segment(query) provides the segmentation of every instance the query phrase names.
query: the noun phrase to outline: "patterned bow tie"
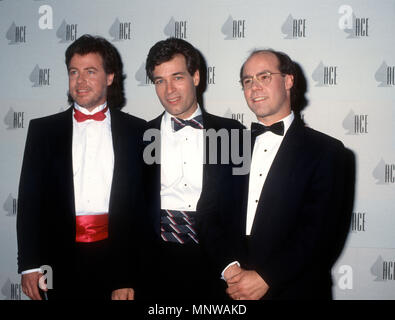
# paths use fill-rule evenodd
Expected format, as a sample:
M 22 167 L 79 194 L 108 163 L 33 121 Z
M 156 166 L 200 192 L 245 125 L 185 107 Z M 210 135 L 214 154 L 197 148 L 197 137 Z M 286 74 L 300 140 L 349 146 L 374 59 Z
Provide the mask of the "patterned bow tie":
M 264 126 L 263 124 L 257 123 L 252 123 L 251 126 L 251 132 L 255 135 L 257 136 L 267 131 L 270 131 L 274 133 L 275 134 L 282 136 L 284 135 L 284 125 L 283 121 L 281 121 L 274 124 L 270 126 Z
M 92 115 L 88 115 L 83 113 L 75 108 L 74 109 L 74 118 L 75 118 L 77 122 L 81 122 L 91 119 L 98 121 L 103 121 L 106 117 L 105 113 L 108 109 L 108 107 L 107 107 L 102 110 Z
M 176 118 L 172 117 L 171 120 L 173 131 L 175 132 L 185 127 L 186 126 L 190 126 L 196 129 L 203 129 L 203 119 L 202 115 L 199 115 L 189 120 L 185 120 L 178 118 Z

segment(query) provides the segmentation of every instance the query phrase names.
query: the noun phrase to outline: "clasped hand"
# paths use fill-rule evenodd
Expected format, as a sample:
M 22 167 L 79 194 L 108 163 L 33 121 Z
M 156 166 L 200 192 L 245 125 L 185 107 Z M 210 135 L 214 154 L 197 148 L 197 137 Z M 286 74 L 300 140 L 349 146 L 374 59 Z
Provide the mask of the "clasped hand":
M 233 265 L 227 269 L 224 274 L 224 277 L 227 283 L 228 287 L 226 291 L 231 298 L 235 300 L 258 300 L 262 298 L 268 291 L 269 287 L 262 277 L 254 270 L 246 270 L 236 265 Z

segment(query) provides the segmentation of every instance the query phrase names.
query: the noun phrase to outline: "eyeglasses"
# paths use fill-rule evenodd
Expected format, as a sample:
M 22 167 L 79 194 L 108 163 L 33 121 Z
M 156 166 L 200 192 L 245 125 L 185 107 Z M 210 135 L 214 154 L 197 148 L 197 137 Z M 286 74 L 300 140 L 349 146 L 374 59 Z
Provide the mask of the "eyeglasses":
M 276 72 L 271 72 L 265 71 L 252 76 L 246 76 L 241 79 L 240 82 L 244 90 L 245 89 L 251 89 L 253 83 L 253 79 L 257 80 L 260 84 L 265 86 L 269 85 L 272 79 L 272 75 L 280 74 L 281 76 L 285 76 L 285 74 L 284 73 Z

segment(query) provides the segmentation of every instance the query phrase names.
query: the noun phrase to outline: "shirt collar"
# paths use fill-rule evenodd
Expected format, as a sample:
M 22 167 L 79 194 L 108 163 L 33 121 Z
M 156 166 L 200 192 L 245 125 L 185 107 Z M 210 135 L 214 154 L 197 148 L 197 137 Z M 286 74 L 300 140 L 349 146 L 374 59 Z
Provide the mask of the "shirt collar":
M 291 111 L 291 113 L 287 116 L 282 119 L 282 120 L 284 123 L 284 136 L 291 125 L 295 117 L 293 111 Z
M 165 111 L 163 118 L 163 124 L 167 127 L 173 128 L 171 126 L 171 118 L 176 116 L 171 115 L 169 112 Z M 202 114 L 202 111 L 199 105 L 198 103 L 197 108 L 193 114 L 185 120 L 189 120 L 197 116 Z
M 293 111 L 291 111 L 291 113 L 285 117 L 275 123 L 283 121 L 284 125 L 284 136 L 291 125 L 295 117 Z M 259 123 L 263 125 L 262 121 L 261 123 L 260 121 Z
M 74 103 L 74 107 L 81 112 L 85 114 L 90 115 L 94 114 L 102 110 L 107 106 L 107 102 L 106 102 L 103 104 L 98 106 L 91 111 L 89 111 L 85 108 L 80 106 L 75 102 Z M 109 110 L 107 110 L 106 115 L 108 111 Z

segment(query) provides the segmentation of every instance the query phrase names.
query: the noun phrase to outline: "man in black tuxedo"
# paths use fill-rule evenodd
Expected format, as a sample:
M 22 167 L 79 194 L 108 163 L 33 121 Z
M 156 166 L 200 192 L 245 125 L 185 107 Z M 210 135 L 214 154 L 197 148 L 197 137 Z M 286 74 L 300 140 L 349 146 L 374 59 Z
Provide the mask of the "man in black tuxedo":
M 19 187 L 17 222 L 18 252 L 18 272 L 22 273 L 22 291 L 32 299 L 42 299 L 44 295 L 38 285 L 41 277 L 40 266 L 49 266 L 53 270 L 45 275 L 54 289 L 40 286 L 47 294 L 49 299 L 110 299 L 112 290 L 113 298 L 134 297 L 133 284 L 127 274 L 133 273 L 134 263 L 128 260 L 129 254 L 133 250 L 134 242 L 125 242 L 123 236 L 137 233 L 133 228 L 141 207 L 141 196 L 143 163 L 142 154 L 143 148 L 142 139 L 145 121 L 119 111 L 125 105 L 123 64 L 116 48 L 104 38 L 84 35 L 68 47 L 65 54 L 69 80 L 69 101 L 73 105 L 64 112 L 31 121 L 29 126 Z
M 147 234 L 151 248 L 145 250 L 147 254 L 143 266 L 144 282 L 140 291 L 142 299 L 193 300 L 200 299 L 226 298 L 225 283 L 221 278 L 221 272 L 231 260 L 227 252 L 229 248 L 228 236 L 224 232 L 224 225 L 231 224 L 234 216 L 233 197 L 230 193 L 232 184 L 232 163 L 220 158 L 222 148 L 231 147 L 218 139 L 217 148 L 209 149 L 210 138 L 216 140 L 215 134 L 209 138 L 207 130 L 212 129 L 215 133 L 222 129 L 230 137 L 232 129 L 238 130 L 244 128 L 239 122 L 209 114 L 200 107 L 197 101 L 196 89 L 200 81 L 200 59 L 198 51 L 189 43 L 181 39 L 170 38 L 159 42 L 150 49 L 146 63 L 147 74 L 154 84 L 157 95 L 165 110 L 160 116 L 148 123 L 148 129 L 156 130 L 160 139 L 160 150 L 155 150 L 158 161 L 147 166 L 147 195 L 149 204 Z M 209 163 L 209 152 L 218 154 L 217 163 Z
M 243 245 L 233 265 L 229 266 L 224 273 L 228 286 L 227 293 L 234 299 L 250 300 L 265 299 L 331 299 L 331 269 L 341 250 L 347 234 L 351 211 L 348 187 L 345 148 L 340 141 L 305 126 L 298 113 L 292 111 L 296 84 L 296 65 L 286 54 L 272 50 L 259 50 L 252 53 L 241 67 L 240 80 L 248 106 L 255 114 L 259 122 L 252 124 L 252 156 L 250 172 L 245 178 L 244 202 L 240 221 Z

